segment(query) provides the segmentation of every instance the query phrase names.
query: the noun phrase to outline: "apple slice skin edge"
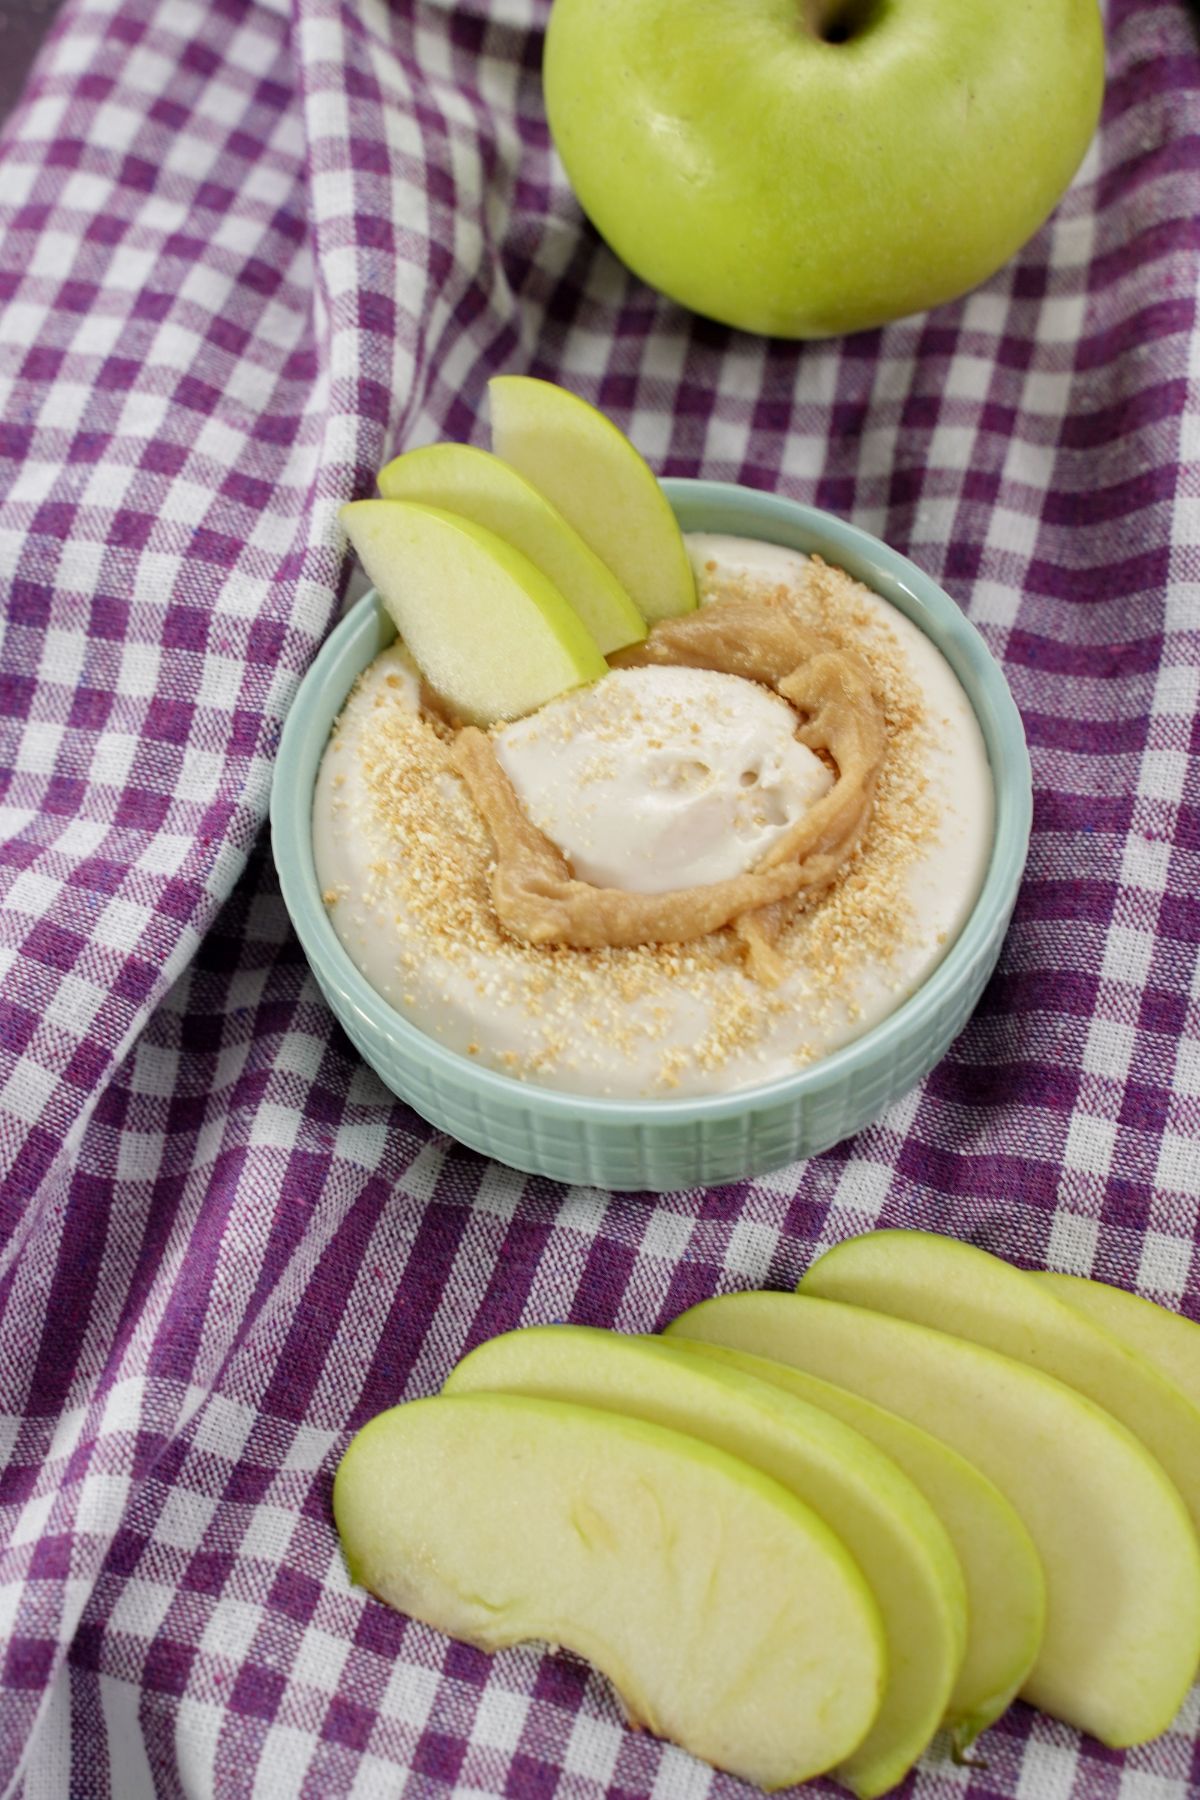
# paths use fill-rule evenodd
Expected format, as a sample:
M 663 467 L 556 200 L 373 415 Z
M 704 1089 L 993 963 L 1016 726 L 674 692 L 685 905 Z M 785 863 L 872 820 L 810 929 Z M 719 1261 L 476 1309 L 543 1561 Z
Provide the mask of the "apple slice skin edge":
M 1175 1384 L 1193 1405 L 1200 1409 L 1200 1325 L 1165 1306 L 1106 1282 L 1086 1277 L 1037 1271 L 1031 1277 L 1059 1299 L 1113 1334 Z
M 795 1365 L 859 1393 L 948 1442 L 994 1481 L 1020 1514 L 1044 1562 L 1048 1595 L 1046 1636 L 1022 1697 L 1116 1749 L 1147 1741 L 1168 1728 L 1191 1683 L 1200 1657 L 1200 1551 L 1180 1496 L 1159 1465 L 1127 1428 L 1082 1395 L 1051 1378 L 974 1343 L 847 1303 L 796 1294 L 743 1292 L 703 1302 L 672 1323 L 670 1330 Z M 1120 1553 L 1126 1564 L 1116 1569 L 1103 1560 Z
M 772 1790 L 815 1776 L 845 1758 L 869 1730 L 882 1696 L 887 1663 L 878 1611 L 861 1574 L 835 1535 L 778 1483 L 699 1440 L 613 1414 L 520 1396 L 486 1393 L 416 1400 L 379 1415 L 355 1434 L 334 1477 L 333 1510 L 352 1578 L 414 1617 L 490 1651 L 541 1638 L 588 1656 L 612 1680 L 636 1719 L 712 1762 Z

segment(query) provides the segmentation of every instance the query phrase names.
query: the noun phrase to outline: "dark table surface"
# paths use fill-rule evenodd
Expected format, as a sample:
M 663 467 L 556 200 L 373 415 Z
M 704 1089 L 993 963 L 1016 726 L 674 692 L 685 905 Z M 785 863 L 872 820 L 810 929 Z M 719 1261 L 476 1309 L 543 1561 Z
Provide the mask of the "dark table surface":
M 6 116 L 16 101 L 40 43 L 58 7 L 60 0 L 0 0 L 0 118 Z

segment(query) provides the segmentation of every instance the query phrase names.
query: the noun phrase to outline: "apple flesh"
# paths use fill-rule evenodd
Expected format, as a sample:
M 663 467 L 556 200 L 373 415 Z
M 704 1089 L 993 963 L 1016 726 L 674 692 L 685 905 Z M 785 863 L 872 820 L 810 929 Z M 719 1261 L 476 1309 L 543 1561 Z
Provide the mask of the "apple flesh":
M 645 638 L 646 623 L 616 578 L 553 506 L 515 470 L 486 451 L 464 444 L 441 443 L 408 452 L 390 461 L 377 477 L 381 495 L 434 507 L 466 517 L 507 542 L 529 559 L 576 610 L 601 652 L 606 655 Z
M 1045 1580 L 1034 1544 L 1013 1507 L 990 1480 L 942 1441 L 855 1393 L 793 1367 L 714 1344 L 672 1336 L 689 1351 L 770 1382 L 842 1420 L 882 1450 L 921 1491 L 948 1534 L 965 1580 L 968 1631 L 962 1664 L 946 1705 L 944 1720 L 961 1752 L 1007 1709 L 1030 1674 L 1042 1643 L 1045 1617 Z
M 1021 1693 L 1035 1705 L 1117 1748 L 1148 1740 L 1170 1725 L 1200 1660 L 1200 1550 L 1178 1491 L 1141 1443 L 1110 1415 L 1061 1382 L 974 1343 L 861 1307 L 799 1294 L 741 1293 L 701 1303 L 673 1323 L 670 1331 L 789 1363 L 861 1394 L 942 1439 L 982 1470 L 1009 1499 L 1028 1530 L 1044 1567 L 1048 1606 L 1042 1647 Z
M 717 1766 L 770 1789 L 802 1781 L 845 1759 L 869 1729 L 879 1703 L 886 1666 L 878 1613 L 859 1571 L 833 1533 L 780 1485 L 706 1443 L 635 1420 L 517 1395 L 480 1394 L 415 1401 L 377 1416 L 355 1437 L 340 1464 L 334 1484 L 334 1513 L 353 1579 L 417 1619 L 490 1650 L 530 1639 L 546 1639 L 586 1656 L 611 1678 L 635 1720 Z
M 1065 190 L 1094 132 L 1103 92 L 1103 36 L 1098 0 L 1040 0 L 1033 8 L 1002 0 L 695 0 L 554 0 L 545 48 L 543 85 L 552 135 L 580 204 L 617 254 L 645 281 L 700 314 L 748 331 L 805 338 L 858 330 L 953 299 L 989 277 L 1037 230 Z
M 1080 1391 L 1124 1423 L 1158 1459 L 1181 1493 L 1195 1528 L 1200 1529 L 1200 1413 L 1172 1382 L 1107 1329 L 1087 1319 L 1020 1270 L 981 1249 L 938 1234 L 885 1229 L 844 1241 L 816 1260 L 799 1285 L 800 1292 L 873 1309 L 967 1339 L 1032 1366 Z
M 889 1677 L 879 1715 L 862 1743 L 838 1769 L 839 1778 L 864 1800 L 884 1793 L 898 1782 L 937 1731 L 966 1647 L 966 1596 L 962 1573 L 944 1529 L 915 1486 L 874 1445 L 832 1416 L 744 1372 L 707 1363 L 678 1345 L 582 1327 L 549 1325 L 494 1337 L 467 1356 L 450 1375 L 443 1392 L 515 1392 L 613 1411 L 704 1439 L 781 1483 L 838 1534 L 862 1572 L 880 1607 L 886 1640 Z
M 355 501 L 342 508 L 342 520 L 362 564 L 384 602 L 421 673 L 459 721 L 481 725 L 522 716 L 563 692 L 602 678 L 608 665 L 575 611 L 537 568 L 513 547 L 471 521 L 441 510 L 389 499 Z
M 1114 1335 L 1176 1385 L 1193 1406 L 1200 1408 L 1200 1325 L 1150 1301 L 1101 1281 L 1055 1273 L 1038 1273 L 1031 1277 L 1059 1300 Z
M 528 377 L 503 375 L 489 381 L 493 447 L 498 456 L 531 483 L 563 516 L 611 571 L 648 623 L 694 610 L 697 603 L 695 582 L 679 524 L 655 476 L 628 438 L 599 411 L 560 385 Z

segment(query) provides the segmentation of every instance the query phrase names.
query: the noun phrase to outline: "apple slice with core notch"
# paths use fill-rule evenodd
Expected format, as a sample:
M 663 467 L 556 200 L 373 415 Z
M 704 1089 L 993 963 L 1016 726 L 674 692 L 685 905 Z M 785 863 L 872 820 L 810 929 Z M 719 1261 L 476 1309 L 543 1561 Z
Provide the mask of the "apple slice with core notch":
M 481 1391 L 519 1393 L 612 1411 L 701 1438 L 782 1483 L 837 1533 L 861 1570 L 880 1607 L 887 1645 L 888 1683 L 878 1717 L 862 1743 L 838 1768 L 839 1778 L 861 1797 L 878 1796 L 896 1784 L 922 1751 L 940 1724 L 966 1645 L 966 1597 L 962 1573 L 943 1527 L 915 1486 L 879 1450 L 841 1422 L 770 1384 L 709 1362 L 674 1344 L 590 1328 L 564 1325 L 528 1328 L 491 1339 L 466 1356 L 442 1389 L 447 1395 Z
M 967 1597 L 968 1633 L 963 1663 L 948 1701 L 944 1720 L 961 1752 L 1008 1707 L 1027 1678 L 1040 1650 L 1045 1620 L 1045 1584 L 1041 1564 L 1030 1536 L 1008 1500 L 975 1466 L 937 1438 L 845 1388 L 780 1363 L 674 1334 L 671 1339 L 694 1353 L 774 1383 L 852 1426 L 892 1459 L 923 1494 L 945 1528 L 963 1571 Z
M 489 382 L 493 449 L 551 502 L 613 573 L 648 623 L 688 612 L 696 606 L 695 581 L 678 522 L 651 469 L 623 433 L 597 409 L 562 387 L 528 376 L 499 376 Z
M 919 1231 L 883 1230 L 841 1242 L 817 1260 L 802 1278 L 798 1292 L 870 1308 L 967 1339 L 1023 1362 L 1080 1391 L 1127 1426 L 1157 1458 L 1182 1495 L 1196 1529 L 1200 1531 L 1200 1412 L 1157 1370 L 1108 1331 L 1086 1319 L 1018 1269 L 983 1250 L 949 1237 Z
M 514 469 L 487 451 L 457 443 L 441 443 L 407 452 L 386 464 L 377 479 L 384 497 L 411 501 L 464 516 L 509 543 L 536 565 L 576 611 L 604 655 L 645 639 L 646 623 L 616 578 L 553 505 Z
M 878 1612 L 861 1574 L 834 1534 L 778 1483 L 699 1440 L 609 1413 L 501 1393 L 412 1401 L 375 1417 L 352 1441 L 337 1471 L 332 1502 L 352 1578 L 417 1619 L 490 1650 L 532 1639 L 548 1640 L 586 1656 L 611 1679 L 637 1721 L 722 1768 L 771 1789 L 802 1781 L 845 1759 L 870 1728 L 887 1670 Z
M 1031 1278 L 1097 1325 L 1108 1330 L 1175 1384 L 1193 1405 L 1200 1409 L 1200 1325 L 1154 1302 L 1099 1280 L 1056 1273 L 1036 1272 Z
M 794 1365 L 858 1393 L 939 1437 L 980 1468 L 1010 1500 L 1036 1544 L 1046 1578 L 1047 1608 L 1043 1646 L 1021 1694 L 1032 1703 L 1117 1748 L 1148 1740 L 1168 1727 L 1190 1684 L 1200 1656 L 1200 1552 L 1179 1492 L 1144 1447 L 1123 1425 L 1078 1392 L 1014 1360 L 957 1337 L 856 1306 L 798 1294 L 741 1293 L 703 1302 L 675 1320 L 668 1330 Z
M 559 694 L 603 677 L 608 666 L 576 612 L 538 569 L 509 544 L 469 520 L 447 512 L 402 501 L 380 499 L 353 502 L 342 508 L 342 520 L 363 566 L 379 592 L 405 645 L 427 681 L 460 721 L 480 725 L 523 716 Z

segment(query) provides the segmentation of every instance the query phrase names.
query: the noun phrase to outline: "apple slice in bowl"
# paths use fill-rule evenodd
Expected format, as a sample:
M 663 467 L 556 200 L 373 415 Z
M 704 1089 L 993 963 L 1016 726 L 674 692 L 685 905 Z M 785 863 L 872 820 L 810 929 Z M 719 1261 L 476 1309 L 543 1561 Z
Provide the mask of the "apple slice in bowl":
M 464 722 L 479 724 L 520 717 L 565 691 L 599 679 L 608 671 L 605 659 L 577 613 L 540 570 L 512 546 L 467 518 L 396 499 L 353 501 L 341 513 L 352 543 L 422 674 L 452 714 Z
M 613 572 L 648 623 L 689 612 L 697 605 L 696 584 L 676 515 L 652 471 L 624 433 L 595 408 L 562 386 L 526 376 L 499 376 L 489 382 L 493 447 L 497 455 L 519 472 L 552 503 Z
M 466 444 L 439 443 L 398 455 L 379 472 L 378 485 L 384 498 L 406 500 L 464 516 L 507 542 L 534 564 L 572 605 L 605 656 L 645 638 L 646 623 L 616 577 L 549 501 L 514 469 L 491 453 Z

